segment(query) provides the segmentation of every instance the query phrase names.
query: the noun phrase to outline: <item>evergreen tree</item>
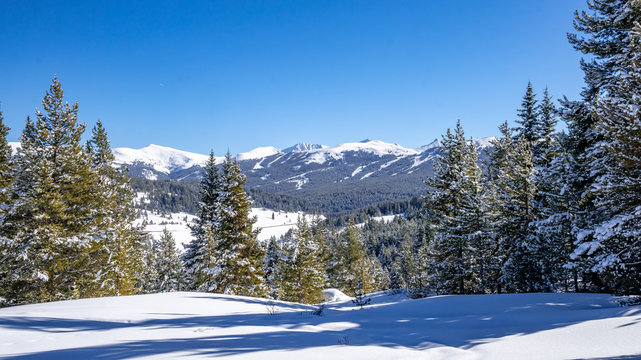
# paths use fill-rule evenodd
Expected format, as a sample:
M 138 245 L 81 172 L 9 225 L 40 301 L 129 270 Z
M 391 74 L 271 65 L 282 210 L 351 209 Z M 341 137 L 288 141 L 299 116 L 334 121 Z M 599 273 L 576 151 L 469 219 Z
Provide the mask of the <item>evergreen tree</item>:
M 368 255 L 364 246 L 362 234 L 351 220 L 348 225 L 340 235 L 336 238 L 337 242 L 333 245 L 332 275 L 333 282 L 330 284 L 338 288 L 348 295 L 353 295 L 358 291 L 365 293 L 370 293 L 384 287 L 387 280 L 384 275 L 378 260 Z
M 236 161 L 228 151 L 222 167 L 222 174 L 223 184 L 221 194 L 221 207 L 220 230 L 216 244 L 217 265 L 214 271 L 214 277 L 215 291 L 230 294 L 261 297 L 266 295 L 266 289 L 262 263 L 265 254 L 256 239 L 257 231 L 251 230 L 255 220 L 249 217 L 251 201 L 243 189 L 246 179 Z
M 486 267 L 485 257 L 479 255 L 487 250 L 484 243 L 487 235 L 483 227 L 486 221 L 481 184 L 481 170 L 478 164 L 478 155 L 475 145 L 466 141 L 462 127 L 458 121 L 454 134 L 448 129 L 442 140 L 442 152 L 434 166 L 435 176 L 427 180 L 428 190 L 425 204 L 431 213 L 431 225 L 434 238 L 430 246 L 431 250 L 432 267 L 431 284 L 438 293 L 465 293 L 479 291 L 479 275 L 485 276 Z
M 4 293 L 10 284 L 11 268 L 8 264 L 11 264 L 11 255 L 9 252 L 12 248 L 12 240 L 5 231 L 5 220 L 9 214 L 9 211 L 12 205 L 10 195 L 11 188 L 15 177 L 13 169 L 12 158 L 12 151 L 6 139 L 10 128 L 4 124 L 4 118 L 0 110 L 0 307 L 3 306 L 5 295 Z
M 90 269 L 87 275 L 91 285 L 96 287 L 92 292 L 92 296 L 109 295 L 128 295 L 136 293 L 140 290 L 136 285 L 136 280 L 140 273 L 145 270 L 142 262 L 143 242 L 140 238 L 139 231 L 133 224 L 135 217 L 133 206 L 134 195 L 130 183 L 126 168 L 115 168 L 113 164 L 114 158 L 105 129 L 99 120 L 92 130 L 92 137 L 87 143 L 87 151 L 91 156 L 92 167 L 99 176 L 99 187 L 94 195 L 98 200 L 98 206 L 94 211 L 94 217 L 100 220 L 101 231 L 96 235 L 97 239 L 89 250 L 89 259 Z
M 213 150 L 206 164 L 200 186 L 200 200 L 198 204 L 198 216 L 191 227 L 192 235 L 192 240 L 186 247 L 183 259 L 188 284 L 190 288 L 206 291 L 215 291 L 216 287 L 214 279 L 219 254 L 217 252 L 218 241 L 221 233 L 223 186 L 223 180 L 217 165 Z
M 536 255 L 539 248 L 538 243 L 528 242 L 529 227 L 534 218 L 532 207 L 533 198 L 536 192 L 532 155 L 528 142 L 524 137 L 511 146 L 506 153 L 502 169 L 495 165 L 499 172 L 496 188 L 499 213 L 498 235 L 501 257 L 504 261 L 502 268 L 502 283 L 508 290 L 517 291 L 535 291 L 540 290 L 540 272 Z
M 95 235 L 100 228 L 100 219 L 95 217 L 94 211 L 98 206 L 95 194 L 99 189 L 98 175 L 91 169 L 91 160 L 80 141 L 86 126 L 77 123 L 78 104 L 71 105 L 63 102 L 63 90 L 56 77 L 42 102 L 45 113 L 38 111 L 35 123 L 28 117 L 21 141 L 21 154 L 18 164 L 17 176 L 12 189 L 12 195 L 16 200 L 5 222 L 5 230 L 13 240 L 4 260 L 11 273 L 10 283 L 6 285 L 7 298 L 14 304 L 36 301 L 48 301 L 85 296 L 83 285 L 87 271 L 88 250 L 94 245 Z
M 10 189 L 15 177 L 12 167 L 12 150 L 7 140 L 7 136 L 10 128 L 4 124 L 4 118 L 2 113 L 0 110 L 0 203 L 2 207 L 0 209 L 0 225 L 2 222 L 8 209 L 9 195 Z
M 180 280 L 181 280 L 182 265 L 173 235 L 164 227 L 163 233 L 158 241 L 155 242 L 154 250 L 157 255 L 155 263 L 155 267 L 157 276 L 156 291 L 165 292 L 176 291 L 181 290 Z
M 325 287 L 327 282 L 327 277 L 324 265 L 321 261 L 321 245 L 317 237 L 314 236 L 312 229 L 304 217 L 299 217 L 297 225 L 293 233 L 293 241 L 286 245 L 286 258 L 281 262 L 279 267 L 282 273 L 280 282 L 282 289 L 282 299 L 288 301 L 293 301 L 301 303 L 318 303 L 322 301 L 323 296 L 322 291 Z
M 515 139 L 524 138 L 532 145 L 538 140 L 540 131 L 537 101 L 533 89 L 531 82 L 528 82 L 525 95 L 524 95 L 521 106 L 518 110 L 518 114 L 519 118 L 516 122 L 520 125 L 517 129 Z
M 590 162 L 590 168 L 599 168 L 599 173 L 588 190 L 594 195 L 595 212 L 589 225 L 578 234 L 579 247 L 574 255 L 583 257 L 583 263 L 592 271 L 599 273 L 607 288 L 618 292 L 637 293 L 641 290 L 641 279 L 639 275 L 641 267 L 641 96 L 641 25 L 637 23 L 626 36 L 627 47 L 622 49 L 622 53 L 617 63 L 620 71 L 616 76 L 612 88 L 606 87 L 604 94 L 596 103 L 594 107 L 596 120 L 595 131 L 602 140 L 594 146 L 593 156 Z M 641 4 L 630 2 L 630 10 L 641 16 Z
M 265 276 L 266 285 L 268 289 L 268 296 L 274 299 L 279 298 L 281 293 L 281 283 L 280 279 L 281 271 L 279 271 L 282 266 L 281 264 L 284 256 L 283 251 L 276 238 L 273 235 L 268 242 L 263 263 L 263 269 Z
M 617 222 L 628 210 L 621 212 L 620 207 L 609 209 L 603 206 L 605 197 L 616 197 L 620 194 L 610 193 L 606 184 L 613 175 L 612 169 L 620 168 L 622 158 L 613 142 L 611 131 L 608 124 L 614 117 L 628 120 L 616 120 L 625 132 L 632 130 L 626 137 L 634 138 L 634 118 L 623 116 L 614 108 L 629 106 L 631 98 L 628 82 L 636 66 L 633 54 L 638 53 L 635 43 L 635 25 L 641 16 L 641 6 L 638 1 L 612 0 L 602 0 L 587 3 L 591 12 L 575 13 L 575 29 L 584 35 L 569 34 L 568 39 L 575 49 L 592 56 L 590 61 L 582 60 L 581 66 L 585 74 L 585 84 L 581 101 L 564 101 L 563 118 L 568 123 L 569 137 L 569 151 L 574 169 L 569 183 L 571 192 L 577 195 L 571 203 L 573 214 L 577 249 L 573 255 L 576 263 L 583 273 L 583 280 L 595 290 L 628 289 L 637 287 L 626 280 L 624 284 L 612 280 L 631 269 L 620 264 L 636 262 L 628 260 L 619 261 L 619 254 L 627 252 L 605 244 L 618 243 L 627 236 L 600 236 L 610 221 Z M 633 104 L 631 112 L 635 113 Z M 602 261 L 608 258 L 613 260 Z

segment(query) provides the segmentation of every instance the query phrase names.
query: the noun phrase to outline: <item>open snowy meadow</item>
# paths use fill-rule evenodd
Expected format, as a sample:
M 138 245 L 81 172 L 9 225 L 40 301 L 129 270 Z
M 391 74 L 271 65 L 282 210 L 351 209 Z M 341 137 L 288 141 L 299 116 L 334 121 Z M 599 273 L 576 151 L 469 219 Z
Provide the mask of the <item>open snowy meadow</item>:
M 223 357 L 233 359 L 594 359 L 641 359 L 641 306 L 620 307 L 612 296 L 599 294 L 526 294 L 438 296 L 412 301 L 402 294 L 378 293 L 371 295 L 372 302 L 361 310 L 348 299 L 339 297 L 327 303 L 320 316 L 312 314 L 317 307 L 255 298 L 191 292 L 176 292 L 159 294 L 87 299 L 40 304 L 0 309 L 0 359 L 199 359 Z

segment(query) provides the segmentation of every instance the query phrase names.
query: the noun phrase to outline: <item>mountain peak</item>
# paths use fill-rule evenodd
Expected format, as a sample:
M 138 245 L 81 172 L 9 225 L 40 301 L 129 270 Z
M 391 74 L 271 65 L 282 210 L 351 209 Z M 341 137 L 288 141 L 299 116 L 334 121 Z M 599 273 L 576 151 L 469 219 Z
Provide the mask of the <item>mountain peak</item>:
M 319 144 L 313 144 L 304 142 L 300 142 L 296 144 L 287 148 L 286 148 L 281 151 L 287 153 L 294 152 L 300 152 L 313 150 L 326 148 L 327 146 Z
M 272 146 L 267 146 L 263 147 L 258 147 L 252 150 L 243 153 L 239 153 L 236 158 L 238 161 L 247 160 L 259 159 L 267 157 L 276 154 L 280 152 L 280 150 Z

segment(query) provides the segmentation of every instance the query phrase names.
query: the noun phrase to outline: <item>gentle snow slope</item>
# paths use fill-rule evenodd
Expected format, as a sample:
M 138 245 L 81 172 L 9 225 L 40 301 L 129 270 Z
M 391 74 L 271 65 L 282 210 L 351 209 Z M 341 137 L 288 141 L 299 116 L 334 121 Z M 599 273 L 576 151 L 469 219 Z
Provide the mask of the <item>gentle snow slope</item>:
M 209 157 L 205 155 L 183 151 L 167 147 L 152 144 L 140 149 L 120 148 L 114 148 L 113 151 L 115 158 L 115 164 L 120 165 L 131 165 L 137 162 L 143 163 L 149 165 L 155 170 L 159 172 L 168 174 L 173 171 L 179 169 L 187 169 L 196 166 L 204 166 Z M 217 158 L 217 162 L 221 162 L 223 158 Z
M 582 294 L 537 294 L 442 296 L 410 301 L 402 295 L 373 294 L 372 304 L 359 311 L 349 302 L 328 304 L 321 317 L 312 315 L 310 306 L 259 299 L 212 294 L 184 292 L 122 297 L 79 300 L 0 309 L 0 359 L 207 359 L 218 357 L 241 359 L 468 359 L 538 359 L 635 358 L 641 355 L 641 307 L 618 307 L 608 295 Z
M 188 243 L 192 240 L 191 230 L 189 226 L 193 223 L 195 216 L 187 213 L 174 213 L 162 215 L 158 213 L 150 212 L 145 212 L 138 217 L 135 221 L 135 225 L 141 225 L 146 221 L 144 229 L 147 232 L 155 239 L 160 239 L 165 228 L 172 234 L 180 251 L 184 250 L 184 245 Z M 259 241 L 268 241 L 272 236 L 278 238 L 285 234 L 291 229 L 296 227 L 298 218 L 305 215 L 309 221 L 313 218 L 310 214 L 306 214 L 302 212 L 289 212 L 277 211 L 261 208 L 252 208 L 250 212 L 250 217 L 255 217 L 257 221 L 252 228 L 260 230 L 257 237 Z M 138 197 L 140 201 L 144 201 L 144 193 L 139 193 Z M 320 218 L 325 219 L 322 215 Z

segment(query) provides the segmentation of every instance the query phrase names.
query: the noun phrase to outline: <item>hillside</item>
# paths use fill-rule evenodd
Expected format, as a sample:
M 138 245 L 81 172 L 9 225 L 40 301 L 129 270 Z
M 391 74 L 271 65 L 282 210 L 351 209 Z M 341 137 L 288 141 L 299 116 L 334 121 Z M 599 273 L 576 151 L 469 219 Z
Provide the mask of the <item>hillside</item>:
M 270 146 L 257 148 L 235 156 L 247 178 L 247 186 L 271 194 L 286 195 L 309 203 L 308 207 L 318 209 L 327 214 L 351 211 L 383 202 L 409 199 L 423 194 L 425 190 L 424 182 L 426 178 L 433 175 L 433 162 L 440 153 L 440 142 L 436 140 L 429 144 L 415 149 L 376 140 L 345 143 L 333 146 L 300 143 L 282 150 Z M 115 164 L 128 166 L 131 176 L 147 179 L 190 183 L 198 180 L 207 156 L 155 145 L 150 145 L 142 149 L 114 148 Z M 482 138 L 474 140 L 484 156 L 484 151 L 490 147 L 492 138 Z M 185 209 L 173 209 L 173 211 L 182 211 Z
M 243 297 L 203 293 L 176 292 L 159 294 L 77 300 L 0 309 L 0 359 L 174 359 L 178 358 L 207 359 L 214 357 L 242 359 L 397 359 L 427 358 L 432 359 L 587 359 L 601 358 L 632 359 L 641 357 L 641 307 L 619 307 L 608 294 L 532 294 L 439 296 L 412 301 L 400 294 L 392 295 L 381 293 L 372 295 L 372 304 L 360 310 L 348 301 L 328 304 L 321 316 L 312 315 L 313 306 Z

